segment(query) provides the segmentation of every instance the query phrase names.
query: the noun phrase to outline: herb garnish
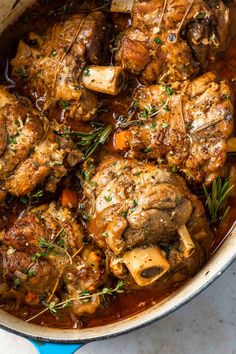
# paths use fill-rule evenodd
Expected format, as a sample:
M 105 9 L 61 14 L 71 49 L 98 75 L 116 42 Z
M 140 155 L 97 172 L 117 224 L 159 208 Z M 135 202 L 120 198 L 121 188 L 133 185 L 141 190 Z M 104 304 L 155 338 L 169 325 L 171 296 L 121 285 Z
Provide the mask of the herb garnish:
M 165 83 L 164 88 L 165 92 L 167 96 L 172 96 L 175 92 L 175 90 L 171 88 L 171 87 L 166 84 Z
M 158 111 L 156 107 L 152 106 L 149 106 L 145 107 L 142 111 L 141 109 L 140 115 L 145 119 L 151 118 L 152 117 L 156 115 Z
M 87 77 L 91 76 L 90 75 L 90 71 L 88 67 L 86 67 L 83 72 L 83 75 Z
M 100 296 L 104 297 L 108 295 L 113 296 L 116 294 L 119 294 L 124 292 L 124 284 L 125 286 L 124 280 L 119 280 L 115 288 L 104 287 L 102 290 L 96 293 L 90 293 L 89 291 L 85 290 L 80 293 L 78 297 L 69 299 L 59 303 L 54 302 L 56 301 L 48 302 L 50 303 L 44 302 L 42 303 L 46 308 L 39 313 L 32 317 L 26 320 L 26 322 L 29 322 L 38 317 L 44 313 L 48 311 L 53 315 L 57 314 L 58 310 L 64 309 L 72 306 L 75 301 L 78 301 L 82 303 L 89 301 L 94 296 Z
M 98 123 L 93 123 L 95 127 L 95 128 L 92 132 L 88 133 L 83 132 L 69 131 L 66 132 L 67 136 L 69 135 L 73 135 L 80 139 L 80 140 L 77 144 L 81 146 L 83 148 L 84 152 L 84 158 L 86 159 L 90 157 L 98 148 L 101 145 L 105 144 L 113 129 L 111 125 L 106 126 L 102 124 Z
M 204 192 L 206 197 L 206 205 L 207 205 L 210 216 L 210 221 L 211 223 L 215 223 L 222 222 L 224 218 L 225 218 L 229 211 L 230 208 L 229 205 L 223 213 L 223 203 L 225 202 L 231 191 L 234 187 L 235 186 L 231 184 L 231 177 L 229 177 L 224 180 L 223 181 L 221 177 L 219 177 L 213 182 L 211 191 L 208 190 L 204 184 L 203 185 Z
M 165 43 L 160 39 L 162 38 L 156 37 L 154 40 L 155 43 L 158 44 L 162 45 Z
M 65 110 L 67 112 L 68 111 L 70 106 L 70 102 L 66 100 L 61 99 L 59 102 L 59 106 Z

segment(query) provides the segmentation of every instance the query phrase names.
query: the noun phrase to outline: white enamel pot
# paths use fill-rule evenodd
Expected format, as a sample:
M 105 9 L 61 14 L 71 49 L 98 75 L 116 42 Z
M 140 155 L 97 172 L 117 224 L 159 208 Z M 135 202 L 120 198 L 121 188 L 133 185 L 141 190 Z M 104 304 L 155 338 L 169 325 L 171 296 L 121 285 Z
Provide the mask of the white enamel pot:
M 76 330 L 51 329 L 24 322 L 1 310 L 0 311 L 0 327 L 9 331 L 28 338 L 34 342 L 40 354 L 71 354 L 83 344 L 92 341 L 108 338 L 122 334 L 149 324 L 162 318 L 168 315 L 191 300 L 212 283 L 215 279 L 221 275 L 236 258 L 236 228 L 232 228 L 230 234 L 214 255 L 199 273 L 192 278 L 189 282 L 174 293 L 158 304 L 140 313 L 122 321 L 111 324 L 93 328 Z M 10 24 L 28 7 L 35 1 L 33 0 L 0 0 L 0 33 Z

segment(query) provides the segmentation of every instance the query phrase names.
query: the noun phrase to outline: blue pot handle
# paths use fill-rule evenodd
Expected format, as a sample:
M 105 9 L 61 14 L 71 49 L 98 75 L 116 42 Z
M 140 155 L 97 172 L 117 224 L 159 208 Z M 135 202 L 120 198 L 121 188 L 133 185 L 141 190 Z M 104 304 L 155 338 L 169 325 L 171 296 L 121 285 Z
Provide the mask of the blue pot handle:
M 64 344 L 48 343 L 40 342 L 31 340 L 31 342 L 35 347 L 37 350 L 39 354 L 73 354 L 80 348 L 85 344 Z

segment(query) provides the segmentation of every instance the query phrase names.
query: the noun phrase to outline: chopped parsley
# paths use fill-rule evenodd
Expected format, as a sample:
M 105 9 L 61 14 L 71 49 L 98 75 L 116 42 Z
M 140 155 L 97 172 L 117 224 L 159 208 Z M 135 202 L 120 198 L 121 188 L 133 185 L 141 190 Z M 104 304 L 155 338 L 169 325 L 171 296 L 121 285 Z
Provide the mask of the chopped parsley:
M 157 44 L 163 45 L 165 43 L 160 39 L 162 38 L 156 37 L 155 36 L 154 42 Z
M 87 77 L 91 76 L 90 75 L 90 71 L 88 67 L 86 67 L 83 72 L 83 75 Z
M 127 210 L 126 210 L 123 212 L 122 212 L 121 216 L 125 218 L 127 217 L 129 210 L 128 208 Z
M 112 197 L 110 196 L 104 196 L 105 201 L 107 202 L 111 202 L 112 201 Z
M 145 153 L 149 153 L 153 151 L 153 148 L 152 147 L 148 147 L 144 149 L 143 152 Z
M 14 281 L 14 286 L 15 288 L 19 286 L 20 284 L 21 283 L 19 278 L 15 278 Z
M 17 144 L 16 137 L 17 136 L 8 136 L 8 144 Z
M 28 74 L 27 69 L 25 66 L 20 67 L 22 68 L 17 68 L 15 71 L 16 75 L 23 80 L 26 80 L 28 78 Z
M 36 271 L 32 269 L 33 270 L 28 270 L 27 275 L 30 277 L 32 277 L 36 275 Z
M 168 124 L 165 122 L 162 123 L 162 128 L 165 129 L 168 127 Z
M 173 167 L 172 165 L 172 169 L 171 167 L 173 173 L 176 173 L 177 171 L 177 166 L 175 164 Z
M 54 57 L 58 54 L 57 53 L 56 49 L 52 49 L 50 55 L 50 56 Z

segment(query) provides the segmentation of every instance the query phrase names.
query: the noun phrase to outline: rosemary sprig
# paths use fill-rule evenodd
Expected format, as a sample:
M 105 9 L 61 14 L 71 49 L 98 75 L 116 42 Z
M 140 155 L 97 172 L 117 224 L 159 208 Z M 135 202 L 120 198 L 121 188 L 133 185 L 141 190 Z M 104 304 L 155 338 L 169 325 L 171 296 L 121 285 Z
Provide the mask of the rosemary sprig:
M 223 204 L 229 195 L 231 191 L 234 187 L 235 186 L 231 184 L 231 178 L 229 177 L 227 178 L 223 181 L 221 177 L 219 177 L 213 182 L 211 191 L 208 191 L 208 190 L 204 184 L 203 185 L 204 192 L 206 197 L 206 202 L 209 212 L 211 219 L 211 223 L 215 223 L 223 221 L 223 220 L 229 211 L 230 207 L 228 206 L 225 211 L 226 212 L 222 213 L 223 205 Z
M 119 294 L 124 292 L 124 284 L 125 284 L 123 280 L 119 280 L 115 288 L 104 287 L 102 290 L 96 293 L 90 293 L 90 292 L 86 290 L 81 292 L 79 296 L 75 298 L 71 298 L 62 302 L 58 303 L 54 301 L 48 302 L 50 303 L 45 302 L 41 303 L 45 306 L 45 309 L 40 312 L 32 317 L 26 320 L 26 322 L 29 322 L 38 317 L 44 313 L 48 311 L 53 315 L 57 314 L 57 311 L 63 309 L 67 308 L 72 306 L 75 301 L 79 301 L 82 303 L 87 302 L 94 296 L 102 296 Z
M 98 123 L 94 124 L 94 129 L 91 133 L 81 132 L 72 131 L 68 131 L 63 135 L 71 135 L 75 136 L 81 140 L 77 143 L 83 148 L 84 152 L 84 158 L 86 159 L 90 157 L 98 148 L 101 145 L 105 144 L 111 133 L 113 129 L 111 125 L 106 126 L 102 124 Z

